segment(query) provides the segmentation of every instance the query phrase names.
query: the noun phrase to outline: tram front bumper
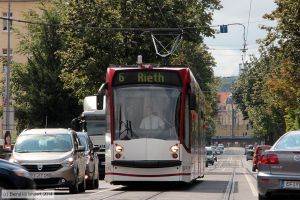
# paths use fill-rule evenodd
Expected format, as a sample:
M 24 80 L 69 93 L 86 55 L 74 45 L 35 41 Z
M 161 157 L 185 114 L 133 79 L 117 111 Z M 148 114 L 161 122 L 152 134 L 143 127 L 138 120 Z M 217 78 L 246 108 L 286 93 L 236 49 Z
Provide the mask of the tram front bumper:
M 178 160 L 139 160 L 141 161 L 133 160 L 115 160 L 110 163 L 114 166 L 118 166 L 136 168 L 160 168 L 173 167 L 180 166 L 182 163 L 182 161 Z

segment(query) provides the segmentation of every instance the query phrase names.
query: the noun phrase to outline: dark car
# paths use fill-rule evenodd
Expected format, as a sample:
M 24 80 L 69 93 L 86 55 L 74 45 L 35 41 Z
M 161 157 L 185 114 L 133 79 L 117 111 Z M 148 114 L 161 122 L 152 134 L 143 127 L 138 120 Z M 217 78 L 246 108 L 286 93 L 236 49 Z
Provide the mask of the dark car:
M 295 193 L 300 193 L 300 130 L 289 132 L 280 137 L 274 145 L 262 155 L 260 160 L 258 164 L 258 168 L 257 183 L 259 195 L 259 200 L 263 200 L 268 199 L 272 194 L 281 193 L 288 193 L 286 194 Z
M 246 156 L 249 150 L 252 151 L 254 150 L 254 146 L 252 145 L 246 145 L 245 148 L 245 154 Z
M 214 154 L 213 156 L 213 151 L 211 147 L 205 147 L 206 153 L 206 167 L 208 167 L 208 163 L 209 164 L 213 165 L 215 161 Z
M 252 170 L 254 173 L 257 169 L 257 165 L 260 160 L 262 155 L 265 151 L 270 149 L 272 147 L 269 145 L 260 145 L 256 146 L 253 156 L 253 161 Z
M 86 163 L 86 170 L 85 175 L 86 173 L 86 179 L 87 189 L 94 189 L 99 187 L 99 172 L 98 168 L 99 160 L 97 154 L 95 150 L 99 148 L 95 146 L 94 146 L 90 138 L 87 134 L 86 132 L 77 132 L 80 142 L 85 148 L 84 155 L 85 155 Z
M 33 189 L 35 188 L 35 184 L 29 172 L 18 164 L 11 163 L 5 160 L 1 159 L 0 160 L 0 190 L 3 189 Z
M 246 159 L 246 161 L 251 160 L 253 160 L 254 151 L 252 149 L 248 149 L 250 150 L 247 150 Z

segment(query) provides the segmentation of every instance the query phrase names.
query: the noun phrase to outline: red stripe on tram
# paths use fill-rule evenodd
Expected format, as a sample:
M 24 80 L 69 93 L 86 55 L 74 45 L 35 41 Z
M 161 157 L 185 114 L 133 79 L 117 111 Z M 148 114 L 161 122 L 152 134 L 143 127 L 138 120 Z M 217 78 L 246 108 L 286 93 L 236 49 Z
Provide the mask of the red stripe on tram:
M 187 176 L 192 174 L 190 173 L 181 173 L 171 174 L 167 174 L 151 175 L 135 174 L 118 173 L 117 173 L 109 172 L 104 174 L 109 175 L 116 175 L 123 176 L 138 177 L 146 177 L 150 178 L 155 177 L 161 177 L 176 176 Z

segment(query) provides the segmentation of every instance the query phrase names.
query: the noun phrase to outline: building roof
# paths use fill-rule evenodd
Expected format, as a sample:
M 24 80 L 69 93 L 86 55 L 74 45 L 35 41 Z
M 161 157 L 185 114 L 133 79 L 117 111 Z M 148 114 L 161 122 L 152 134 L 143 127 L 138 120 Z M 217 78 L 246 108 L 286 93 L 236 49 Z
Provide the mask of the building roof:
M 219 105 L 220 104 L 226 105 L 226 100 L 229 99 L 227 98 L 233 94 L 230 92 L 218 92 L 217 95 L 217 99 L 218 97 L 217 101 Z

